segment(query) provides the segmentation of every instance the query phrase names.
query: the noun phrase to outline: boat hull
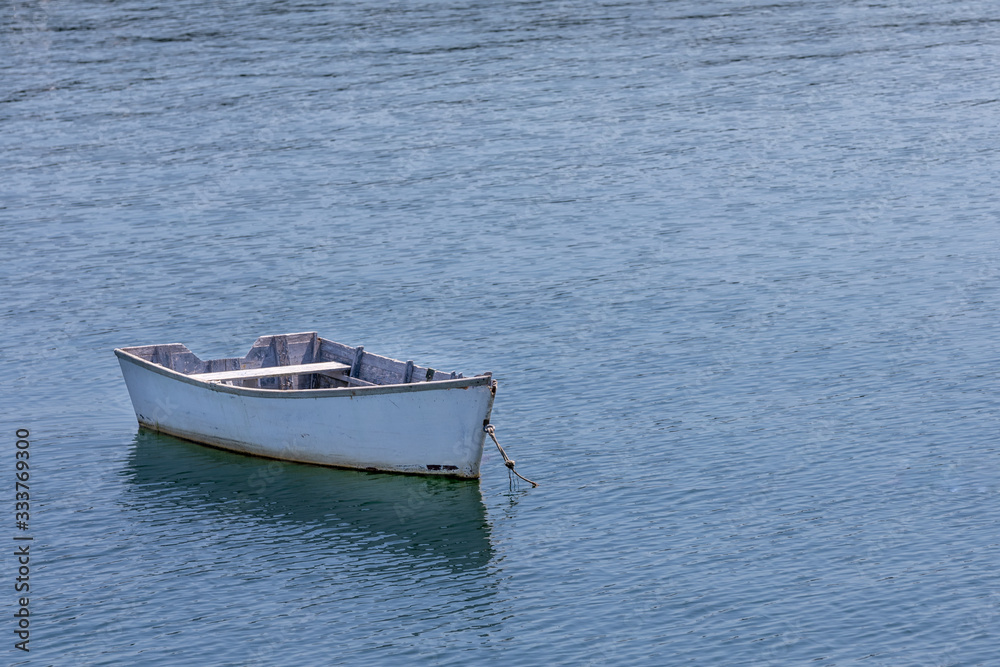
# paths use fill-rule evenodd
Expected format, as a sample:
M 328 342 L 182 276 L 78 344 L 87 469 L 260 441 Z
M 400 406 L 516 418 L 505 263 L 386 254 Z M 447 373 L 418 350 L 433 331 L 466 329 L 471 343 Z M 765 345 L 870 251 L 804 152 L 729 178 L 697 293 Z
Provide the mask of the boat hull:
M 206 445 L 257 456 L 335 467 L 469 478 L 478 478 L 485 437 L 484 425 L 489 419 L 495 392 L 490 375 L 436 382 L 380 386 L 286 391 L 238 387 L 195 380 L 186 375 L 149 362 L 121 350 L 116 351 L 138 422 L 145 427 Z

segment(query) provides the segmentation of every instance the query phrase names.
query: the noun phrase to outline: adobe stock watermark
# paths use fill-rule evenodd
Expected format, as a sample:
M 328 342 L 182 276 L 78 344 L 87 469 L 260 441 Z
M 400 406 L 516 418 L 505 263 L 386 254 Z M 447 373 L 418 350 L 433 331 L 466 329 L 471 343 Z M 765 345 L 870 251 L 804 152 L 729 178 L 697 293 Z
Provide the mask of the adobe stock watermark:
M 16 640 L 13 648 L 29 652 L 30 630 L 30 615 L 28 595 L 30 591 L 30 549 L 33 538 L 28 532 L 30 527 L 30 470 L 29 463 L 30 451 L 29 430 L 21 428 L 17 430 L 13 461 L 15 483 L 14 496 L 14 522 L 18 532 L 14 537 L 14 563 L 16 568 L 13 588 L 17 595 L 16 602 L 17 611 L 13 614 L 15 625 L 13 630 Z

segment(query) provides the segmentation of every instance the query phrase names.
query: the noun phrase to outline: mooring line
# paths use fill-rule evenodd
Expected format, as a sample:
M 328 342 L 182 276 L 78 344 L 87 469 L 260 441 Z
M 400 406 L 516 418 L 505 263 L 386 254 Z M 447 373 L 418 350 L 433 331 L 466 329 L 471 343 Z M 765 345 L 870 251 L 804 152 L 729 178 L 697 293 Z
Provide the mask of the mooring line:
M 488 433 L 496 445 L 504 460 L 506 467 L 515 475 L 521 479 L 531 484 L 533 488 L 538 486 L 538 484 L 524 477 L 515 470 L 515 461 L 510 459 L 498 441 L 495 435 L 495 427 L 491 424 L 486 424 L 484 427 L 485 432 Z

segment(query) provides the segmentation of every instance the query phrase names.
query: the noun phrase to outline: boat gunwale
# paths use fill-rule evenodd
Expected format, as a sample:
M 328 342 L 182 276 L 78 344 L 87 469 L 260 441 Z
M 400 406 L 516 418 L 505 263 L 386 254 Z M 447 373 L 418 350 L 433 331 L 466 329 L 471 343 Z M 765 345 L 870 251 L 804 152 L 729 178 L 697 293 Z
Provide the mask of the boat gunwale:
M 124 359 L 142 368 L 179 381 L 216 392 L 267 398 L 280 398 L 291 399 L 331 397 L 349 398 L 374 395 L 455 389 L 466 389 L 470 387 L 488 385 L 492 382 L 492 373 L 488 372 L 471 377 L 400 384 L 314 389 L 303 389 L 287 390 L 252 388 L 221 384 L 216 382 L 199 380 L 180 372 L 151 362 L 127 351 L 131 348 L 117 348 L 113 351 L 119 359 Z

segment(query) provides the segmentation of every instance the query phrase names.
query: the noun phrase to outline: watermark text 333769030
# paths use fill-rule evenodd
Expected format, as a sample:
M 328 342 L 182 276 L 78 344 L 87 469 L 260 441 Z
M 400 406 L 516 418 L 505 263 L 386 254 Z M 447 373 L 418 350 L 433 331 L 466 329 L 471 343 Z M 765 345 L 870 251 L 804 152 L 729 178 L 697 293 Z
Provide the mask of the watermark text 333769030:
M 14 633 L 16 638 L 14 648 L 29 652 L 30 626 L 29 596 L 30 590 L 30 548 L 33 537 L 29 534 L 30 508 L 30 443 L 28 439 L 31 433 L 26 429 L 17 429 L 13 463 L 15 480 L 14 509 L 14 521 L 17 531 L 14 537 L 15 574 L 14 589 L 17 595 Z

